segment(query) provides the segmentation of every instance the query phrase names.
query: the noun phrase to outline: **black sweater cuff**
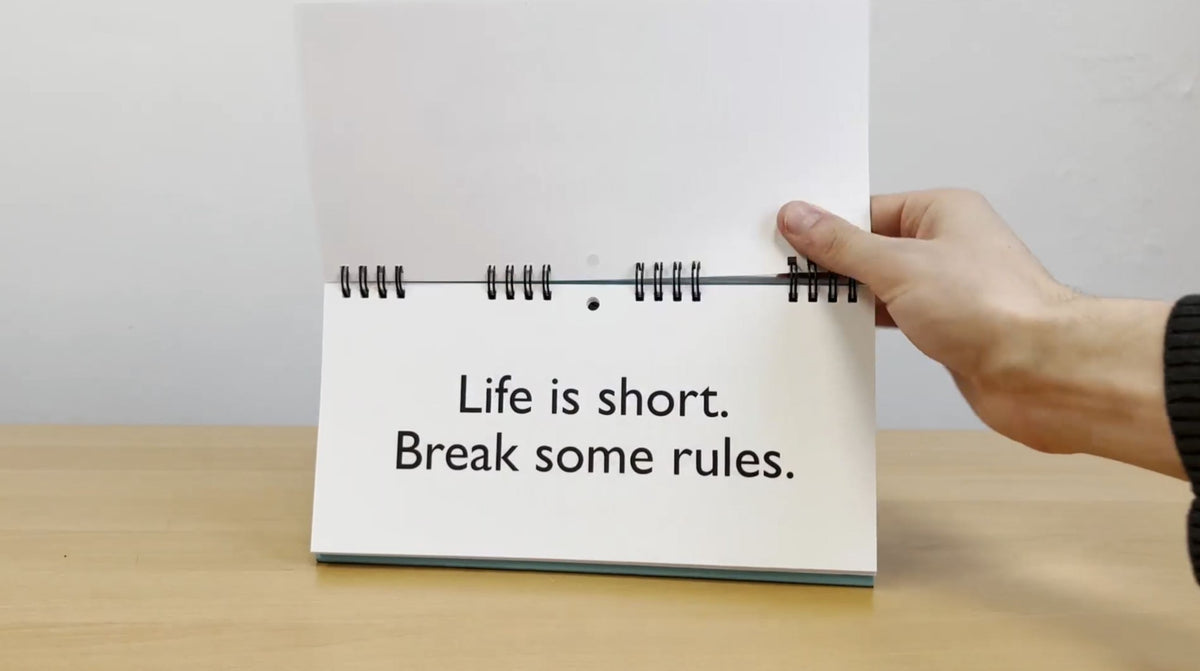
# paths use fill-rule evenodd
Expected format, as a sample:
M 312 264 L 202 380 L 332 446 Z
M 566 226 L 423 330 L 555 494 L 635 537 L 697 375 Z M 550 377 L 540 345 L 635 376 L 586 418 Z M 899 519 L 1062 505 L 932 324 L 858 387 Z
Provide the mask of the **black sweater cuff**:
M 1174 306 L 1167 325 L 1165 341 L 1164 366 L 1166 403 L 1172 431 L 1195 495 L 1200 496 L 1200 294 L 1180 299 Z M 1200 583 L 1200 499 L 1194 498 L 1188 517 L 1187 527 L 1189 552 L 1196 579 Z

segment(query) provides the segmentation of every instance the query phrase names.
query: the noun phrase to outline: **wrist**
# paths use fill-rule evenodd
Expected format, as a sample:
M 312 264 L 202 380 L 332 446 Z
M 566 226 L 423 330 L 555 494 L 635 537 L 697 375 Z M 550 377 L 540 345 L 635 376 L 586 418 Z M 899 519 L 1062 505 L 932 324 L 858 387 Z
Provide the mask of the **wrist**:
M 1158 414 L 1165 416 L 1162 367 L 1164 338 L 1171 306 L 1151 301 L 1098 298 L 1079 296 L 1048 311 L 1032 332 L 1029 343 L 1034 349 L 1024 360 L 1026 364 L 1025 379 L 1045 394 L 1064 393 L 1067 397 L 1078 396 L 1094 402 L 1108 401 L 1119 415 L 1139 401 L 1153 401 Z
M 1166 412 L 1163 375 L 1163 344 L 1171 306 L 1160 302 L 1071 296 L 1018 319 L 998 350 L 997 358 L 979 378 L 980 394 L 1002 412 L 996 413 L 996 430 L 1036 449 L 1049 452 L 1082 453 L 1123 461 L 1179 477 L 1182 471 Z

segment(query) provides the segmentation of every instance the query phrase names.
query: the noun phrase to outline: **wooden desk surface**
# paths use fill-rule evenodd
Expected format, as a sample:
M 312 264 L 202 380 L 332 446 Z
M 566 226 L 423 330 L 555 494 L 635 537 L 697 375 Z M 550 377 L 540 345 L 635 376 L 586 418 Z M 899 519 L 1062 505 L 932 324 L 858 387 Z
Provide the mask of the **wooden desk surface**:
M 0 669 L 603 669 L 1059 669 L 1200 669 L 1200 591 L 1190 575 L 1184 552 L 1184 514 L 1189 495 L 1183 483 L 1088 458 L 1040 456 L 991 436 L 972 433 L 884 433 L 880 441 L 880 576 L 875 590 L 581 575 L 315 565 L 307 550 L 315 431 L 305 429 L 0 427 Z

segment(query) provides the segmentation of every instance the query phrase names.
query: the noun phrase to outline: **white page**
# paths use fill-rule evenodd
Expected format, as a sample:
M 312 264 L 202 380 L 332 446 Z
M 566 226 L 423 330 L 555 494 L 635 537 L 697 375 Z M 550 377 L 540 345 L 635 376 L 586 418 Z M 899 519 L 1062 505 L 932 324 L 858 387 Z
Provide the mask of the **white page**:
M 875 567 L 874 341 L 872 300 L 864 293 L 858 303 L 830 303 L 787 302 L 787 286 L 704 286 L 701 302 L 673 302 L 668 285 L 665 302 L 636 302 L 630 285 L 566 285 L 553 287 L 552 300 L 504 300 L 488 301 L 482 285 L 410 285 L 406 298 L 343 298 L 338 286 L 327 287 L 322 391 L 312 545 L 316 553 L 589 562 L 873 574 Z M 397 469 L 399 432 L 415 431 L 421 443 L 493 444 L 499 431 L 518 471 L 448 470 L 442 450 L 435 469 Z M 653 472 L 625 474 L 538 472 L 537 447 L 598 446 L 648 449 Z M 702 396 L 688 396 L 685 416 L 603 416 L 599 393 L 607 387 L 619 393 L 622 377 L 639 390 L 713 390 L 706 413 Z M 753 449 L 758 466 L 745 461 L 745 474 L 701 478 L 685 453 L 680 476 L 674 474 L 674 449 L 722 450 L 729 436 L 733 454 Z M 528 388 L 530 413 L 461 413 L 462 375 L 468 376 L 467 407 L 480 407 L 486 379 L 512 375 L 507 388 Z M 565 415 L 567 388 L 577 389 L 578 414 Z M 551 387 L 560 389 L 560 413 L 551 413 Z M 778 470 L 762 464 L 775 451 Z M 600 305 L 594 312 L 585 305 L 594 296 Z M 655 409 L 666 410 L 665 397 L 658 396 Z M 404 465 L 416 463 L 407 451 Z
M 786 270 L 787 247 L 774 230 L 775 213 L 787 201 L 800 198 L 820 203 L 860 226 L 869 227 L 868 138 L 868 0 L 455 0 L 360 4 L 302 5 L 298 17 L 314 202 L 323 245 L 325 279 L 334 282 L 340 265 L 403 265 L 410 280 L 480 280 L 488 264 L 553 264 L 556 279 L 617 279 L 630 277 L 635 262 L 700 260 L 709 275 L 770 274 Z

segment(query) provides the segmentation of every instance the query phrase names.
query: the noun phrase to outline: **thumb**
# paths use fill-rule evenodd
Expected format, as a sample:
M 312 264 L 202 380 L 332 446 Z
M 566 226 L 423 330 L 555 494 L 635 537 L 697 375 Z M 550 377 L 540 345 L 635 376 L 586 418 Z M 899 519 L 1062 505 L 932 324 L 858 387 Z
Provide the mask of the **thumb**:
M 876 286 L 895 276 L 901 261 L 897 240 L 868 232 L 825 210 L 805 202 L 790 202 L 780 210 L 777 223 L 780 233 L 798 253 L 826 270 L 864 282 L 878 293 L 884 287 Z

